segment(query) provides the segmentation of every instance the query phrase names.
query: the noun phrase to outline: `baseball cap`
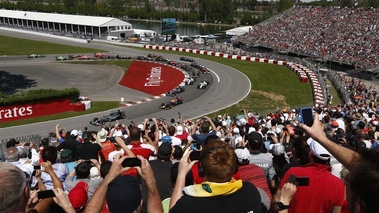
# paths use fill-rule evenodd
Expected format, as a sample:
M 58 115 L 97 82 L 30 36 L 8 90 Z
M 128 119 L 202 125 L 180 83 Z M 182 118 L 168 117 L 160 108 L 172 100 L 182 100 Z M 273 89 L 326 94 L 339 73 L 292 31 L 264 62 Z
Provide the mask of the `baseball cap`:
M 6 144 L 6 148 L 14 147 L 16 144 L 17 143 L 15 139 L 13 138 L 11 138 Z
M 176 128 L 176 134 L 178 135 L 182 135 L 183 133 L 183 127 L 180 125 L 179 124 Z
M 73 136 L 78 136 L 78 132 L 79 134 L 78 130 L 74 129 L 72 131 L 71 129 L 70 135 Z
M 115 213 L 119 213 L 132 212 L 137 209 L 141 202 L 142 195 L 141 191 L 140 184 L 137 179 L 137 178 L 131 175 L 122 175 L 117 177 L 108 185 L 108 189 L 106 195 L 106 199 L 110 212 Z
M 337 128 L 339 126 L 337 122 L 338 121 L 333 121 L 332 120 L 331 125 L 333 128 Z
M 233 127 L 233 132 L 237 134 L 239 133 L 239 128 L 235 127 L 234 129 Z
M 248 115 L 248 117 L 253 117 L 253 113 L 250 112 L 246 115 Z
M 100 178 L 100 173 L 98 168 L 96 167 L 92 167 L 90 170 L 90 176 L 91 180 L 95 180 Z
M 313 155 L 322 160 L 327 160 L 331 158 L 331 154 L 321 145 L 316 141 L 311 138 L 310 137 L 307 141 L 308 144 Z
M 161 143 L 171 143 L 172 140 L 171 137 L 166 135 L 167 136 L 162 137 L 161 141 L 163 142 Z
M 104 129 L 100 130 L 97 134 L 97 139 L 101 142 L 105 142 L 107 139 L 108 131 L 107 131 Z
M 75 210 L 79 210 L 83 208 L 87 204 L 88 198 L 87 191 L 88 193 L 88 185 L 86 182 L 80 181 L 82 182 L 78 182 L 73 189 L 69 192 L 68 196 L 70 201 L 72 205 Z
M 285 147 L 281 144 L 274 144 L 276 145 L 272 146 L 272 154 L 278 156 L 284 153 L 285 153 Z
M 245 161 L 249 160 L 250 154 L 249 150 L 247 148 L 243 148 L 243 149 L 238 148 L 234 150 L 236 151 L 235 152 L 237 156 L 239 164 L 240 162 L 241 164 L 244 160 Z
M 261 147 L 263 143 L 263 139 L 261 134 L 257 132 L 250 132 L 248 136 L 248 140 L 250 147 L 256 149 Z
M 90 139 L 91 137 L 91 132 L 87 131 L 84 131 L 82 134 L 82 138 L 85 139 Z
M 172 147 L 170 143 L 163 143 L 159 146 L 158 151 L 158 153 L 161 155 L 166 156 L 171 155 L 172 151 Z
M 72 151 L 68 149 L 63 149 L 60 153 L 60 160 L 62 163 L 67 162 L 71 160 Z

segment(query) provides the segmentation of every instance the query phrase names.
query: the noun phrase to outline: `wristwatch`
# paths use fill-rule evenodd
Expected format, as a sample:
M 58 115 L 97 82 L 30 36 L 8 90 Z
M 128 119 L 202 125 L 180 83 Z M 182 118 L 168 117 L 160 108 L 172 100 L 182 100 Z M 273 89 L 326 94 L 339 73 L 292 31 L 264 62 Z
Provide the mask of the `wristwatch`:
M 289 209 L 290 205 L 286 205 L 281 202 L 276 202 L 277 207 L 278 211 L 285 210 L 285 209 Z

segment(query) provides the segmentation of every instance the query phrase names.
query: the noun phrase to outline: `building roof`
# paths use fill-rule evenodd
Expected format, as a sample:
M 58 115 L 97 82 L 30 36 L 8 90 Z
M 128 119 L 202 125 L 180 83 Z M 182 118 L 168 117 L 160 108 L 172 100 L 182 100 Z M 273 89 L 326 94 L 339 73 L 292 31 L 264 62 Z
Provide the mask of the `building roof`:
M 131 29 L 131 24 L 116 18 L 108 17 L 91 16 L 77 15 L 50 13 L 35 12 L 25 11 L 10 10 L 0 9 L 0 17 L 5 17 L 19 19 L 39 21 L 51 22 L 67 24 L 80 25 L 99 27 L 116 26 L 130 26 Z
M 244 27 L 239 27 L 228 30 L 226 32 L 227 35 L 236 36 L 237 36 L 241 35 L 250 31 L 251 28 L 252 30 L 252 26 L 242 26 Z

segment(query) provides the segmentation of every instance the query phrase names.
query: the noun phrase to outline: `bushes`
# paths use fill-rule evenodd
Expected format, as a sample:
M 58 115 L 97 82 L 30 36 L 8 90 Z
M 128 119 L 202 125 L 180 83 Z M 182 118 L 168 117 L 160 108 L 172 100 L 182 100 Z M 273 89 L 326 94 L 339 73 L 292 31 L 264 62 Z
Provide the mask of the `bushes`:
M 76 88 L 66 88 L 68 89 L 60 90 L 48 89 L 32 90 L 19 94 L 11 96 L 4 96 L 0 97 L 0 106 L 7 106 L 14 105 L 27 104 L 36 103 L 49 100 L 60 99 L 65 98 L 69 98 L 71 103 L 76 102 L 79 100 L 80 91 Z

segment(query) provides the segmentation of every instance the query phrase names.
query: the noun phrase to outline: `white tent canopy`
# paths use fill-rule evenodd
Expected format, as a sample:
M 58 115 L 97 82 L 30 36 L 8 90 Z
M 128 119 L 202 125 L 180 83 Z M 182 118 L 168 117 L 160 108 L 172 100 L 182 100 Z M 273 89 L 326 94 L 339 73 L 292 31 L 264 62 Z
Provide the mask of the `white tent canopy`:
M 226 31 L 226 35 L 233 36 L 238 36 L 244 34 L 248 32 L 252 29 L 252 26 L 242 26 L 244 27 L 239 27 L 231 29 Z
M 34 21 L 51 22 L 66 24 L 99 27 L 122 26 L 129 26 L 130 29 L 133 26 L 129 23 L 116 18 L 108 17 L 89 16 L 79 15 L 60 14 L 54 13 L 50 13 L 34 12 L 26 11 L 10 10 L 0 9 L 0 15 L 1 17 Z

